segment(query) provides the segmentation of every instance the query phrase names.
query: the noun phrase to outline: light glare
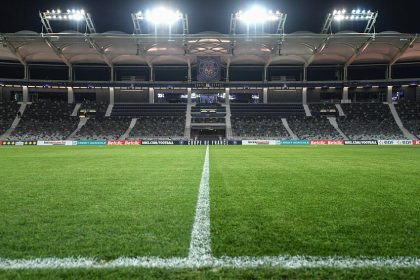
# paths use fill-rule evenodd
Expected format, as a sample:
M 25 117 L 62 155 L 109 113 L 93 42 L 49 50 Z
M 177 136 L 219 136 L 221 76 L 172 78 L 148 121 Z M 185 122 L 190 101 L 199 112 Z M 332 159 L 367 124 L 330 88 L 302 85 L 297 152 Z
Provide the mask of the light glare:
M 175 11 L 175 12 L 163 7 L 160 7 L 153 10 L 147 10 L 145 14 L 145 19 L 150 22 L 156 25 L 164 24 L 171 25 L 182 18 L 182 14 L 178 11 Z

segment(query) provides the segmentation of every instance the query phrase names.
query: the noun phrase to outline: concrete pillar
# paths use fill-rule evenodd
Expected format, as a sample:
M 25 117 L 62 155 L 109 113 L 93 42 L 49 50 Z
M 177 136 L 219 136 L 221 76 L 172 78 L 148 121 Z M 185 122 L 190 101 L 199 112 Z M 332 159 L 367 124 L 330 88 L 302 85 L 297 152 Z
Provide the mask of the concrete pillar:
M 229 72 L 230 67 L 230 63 L 229 62 L 226 66 L 226 82 L 229 82 L 229 74 L 230 70 Z
M 348 67 L 344 67 L 343 76 L 343 80 L 346 81 L 348 80 Z
M 21 101 L 25 102 L 29 102 L 29 93 L 28 86 L 23 86 L 22 89 L 23 96 L 23 100 Z
M 149 88 L 149 104 L 154 104 L 155 102 L 155 95 L 154 88 Z
M 224 95 L 225 99 L 225 104 L 228 105 L 230 104 L 230 88 L 225 88 L 225 97 Z
M 73 81 L 73 67 L 71 66 L 69 66 L 68 71 L 68 79 L 69 81 Z
M 387 89 L 387 103 L 392 103 L 392 96 L 393 88 L 392 86 L 388 86 Z
M 392 65 L 388 65 L 387 72 L 387 79 L 391 80 L 392 78 Z
M 154 81 L 154 70 L 153 66 L 150 66 L 150 81 Z
M 73 104 L 75 100 L 74 99 L 74 91 L 72 87 L 67 87 L 68 95 L 68 102 L 69 104 Z
M 349 88 L 348 87 L 344 87 L 343 89 L 342 102 L 343 103 L 348 103 L 349 101 L 349 97 L 348 92 Z
M 187 88 L 187 104 L 191 104 L 191 97 L 192 89 L 191 88 Z
M 268 81 L 268 66 L 265 66 L 264 69 L 263 77 L 263 81 L 266 82 Z
M 263 103 L 266 104 L 268 103 L 268 88 L 263 88 Z
M 307 87 L 303 87 L 302 92 L 302 103 L 303 105 L 307 105 Z
M 188 72 L 187 76 L 188 74 L 187 78 L 189 83 L 193 82 L 192 81 L 192 74 L 191 63 L 189 63 L 188 66 Z
M 29 75 L 29 67 L 26 63 L 24 66 L 24 79 L 27 80 L 30 78 Z
M 110 87 L 109 90 L 109 100 L 110 105 L 114 105 L 115 101 L 115 91 L 114 87 Z
M 304 66 L 303 71 L 303 81 L 306 82 L 307 80 L 307 68 L 308 67 Z
M 110 71 L 110 81 L 113 82 L 114 82 L 115 77 L 113 76 L 115 75 L 114 71 L 114 67 L 113 66 L 109 67 L 111 68 Z

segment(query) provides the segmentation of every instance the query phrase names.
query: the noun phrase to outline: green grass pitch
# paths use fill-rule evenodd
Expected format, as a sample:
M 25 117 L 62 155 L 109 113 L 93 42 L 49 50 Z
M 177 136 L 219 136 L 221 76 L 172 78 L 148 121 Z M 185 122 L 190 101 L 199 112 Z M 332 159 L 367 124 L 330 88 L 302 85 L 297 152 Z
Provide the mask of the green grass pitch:
M 283 255 L 396 257 L 401 256 L 420 257 L 420 147 L 293 147 L 211 146 L 210 151 L 210 191 L 212 251 L 214 256 L 274 256 Z M 0 258 L 93 257 L 106 260 L 126 256 L 184 257 L 188 255 L 189 245 L 205 151 L 204 146 L 149 146 L 145 147 L 0 147 Z M 93 269 L 0 271 L 0 278 L 94 278 L 99 279 L 134 278 L 239 278 L 243 279 L 266 278 L 304 279 L 327 278 L 363 279 L 370 278 L 419 279 L 420 269 L 306 269 L 290 270 L 267 268 L 234 270 L 230 269 L 128 269 L 98 270 Z

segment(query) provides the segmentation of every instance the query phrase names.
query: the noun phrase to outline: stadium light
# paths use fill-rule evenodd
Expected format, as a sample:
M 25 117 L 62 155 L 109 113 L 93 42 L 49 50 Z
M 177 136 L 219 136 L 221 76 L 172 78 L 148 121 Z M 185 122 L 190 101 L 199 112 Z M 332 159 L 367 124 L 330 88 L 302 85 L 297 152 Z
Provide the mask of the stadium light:
M 331 29 L 333 22 L 341 23 L 342 22 L 347 22 L 356 21 L 360 22 L 365 20 L 367 23 L 364 30 L 364 33 L 371 33 L 375 23 L 378 16 L 378 12 L 373 12 L 369 10 L 354 9 L 348 12 L 346 9 L 337 10 L 337 9 L 327 15 L 327 18 L 323 27 L 322 33 L 325 34 L 331 32 Z
M 97 33 L 95 28 L 91 17 L 89 13 L 88 13 L 83 9 L 67 9 L 66 12 L 59 9 L 53 9 L 52 11 L 48 10 L 44 12 L 39 12 L 42 24 L 45 29 L 48 33 L 53 33 L 50 21 L 55 21 L 82 22 L 85 22 L 87 28 L 90 33 Z
M 237 21 L 239 21 L 247 25 L 247 26 L 252 25 L 259 25 L 263 26 L 267 23 L 273 23 L 278 22 L 276 33 L 279 34 L 284 34 L 284 30 L 285 22 L 287 18 L 287 14 L 285 14 L 279 11 L 275 11 L 269 10 L 263 7 L 255 5 L 251 7 L 245 11 L 240 10 L 237 12 L 231 15 L 231 20 L 230 33 L 235 35 L 236 31 Z
M 179 22 L 182 22 L 183 30 L 183 34 L 188 34 L 188 20 L 187 15 L 182 13 L 178 10 L 171 10 L 165 7 L 158 7 L 151 10 L 147 10 L 144 12 L 140 11 L 132 14 L 132 18 L 134 27 L 134 32 L 137 34 L 141 34 L 141 22 L 145 21 L 150 23 L 154 25 L 155 27 L 160 26 L 166 26 L 170 28 Z

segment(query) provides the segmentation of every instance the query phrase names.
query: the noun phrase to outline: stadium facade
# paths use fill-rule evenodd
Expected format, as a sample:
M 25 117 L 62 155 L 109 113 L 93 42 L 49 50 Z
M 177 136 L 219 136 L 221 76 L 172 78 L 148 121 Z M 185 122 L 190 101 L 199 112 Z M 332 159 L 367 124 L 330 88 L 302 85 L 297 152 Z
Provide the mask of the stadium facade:
M 371 33 L 343 32 L 318 34 L 305 32 L 269 34 L 265 33 L 225 34 L 210 32 L 195 34 L 128 34 L 120 32 L 94 33 L 63 32 L 59 33 L 39 33 L 24 31 L 11 34 L 1 34 L 0 63 L 0 100 L 5 104 L 12 100 L 20 103 L 4 109 L 7 115 L 1 133 L 4 140 L 65 140 L 80 137 L 98 140 L 151 139 L 232 139 L 237 140 L 254 139 L 315 139 L 369 140 L 404 139 L 414 140 L 418 138 L 420 89 L 420 40 L 417 35 L 393 32 Z M 57 110 L 69 128 L 62 128 L 53 138 L 31 130 L 34 119 L 25 124 L 25 118 L 36 118 L 42 112 L 55 119 Z M 358 124 L 365 127 L 382 126 L 380 130 L 356 134 Z M 51 106 L 45 105 L 44 99 L 58 103 Z M 96 128 L 105 133 L 97 133 Z

